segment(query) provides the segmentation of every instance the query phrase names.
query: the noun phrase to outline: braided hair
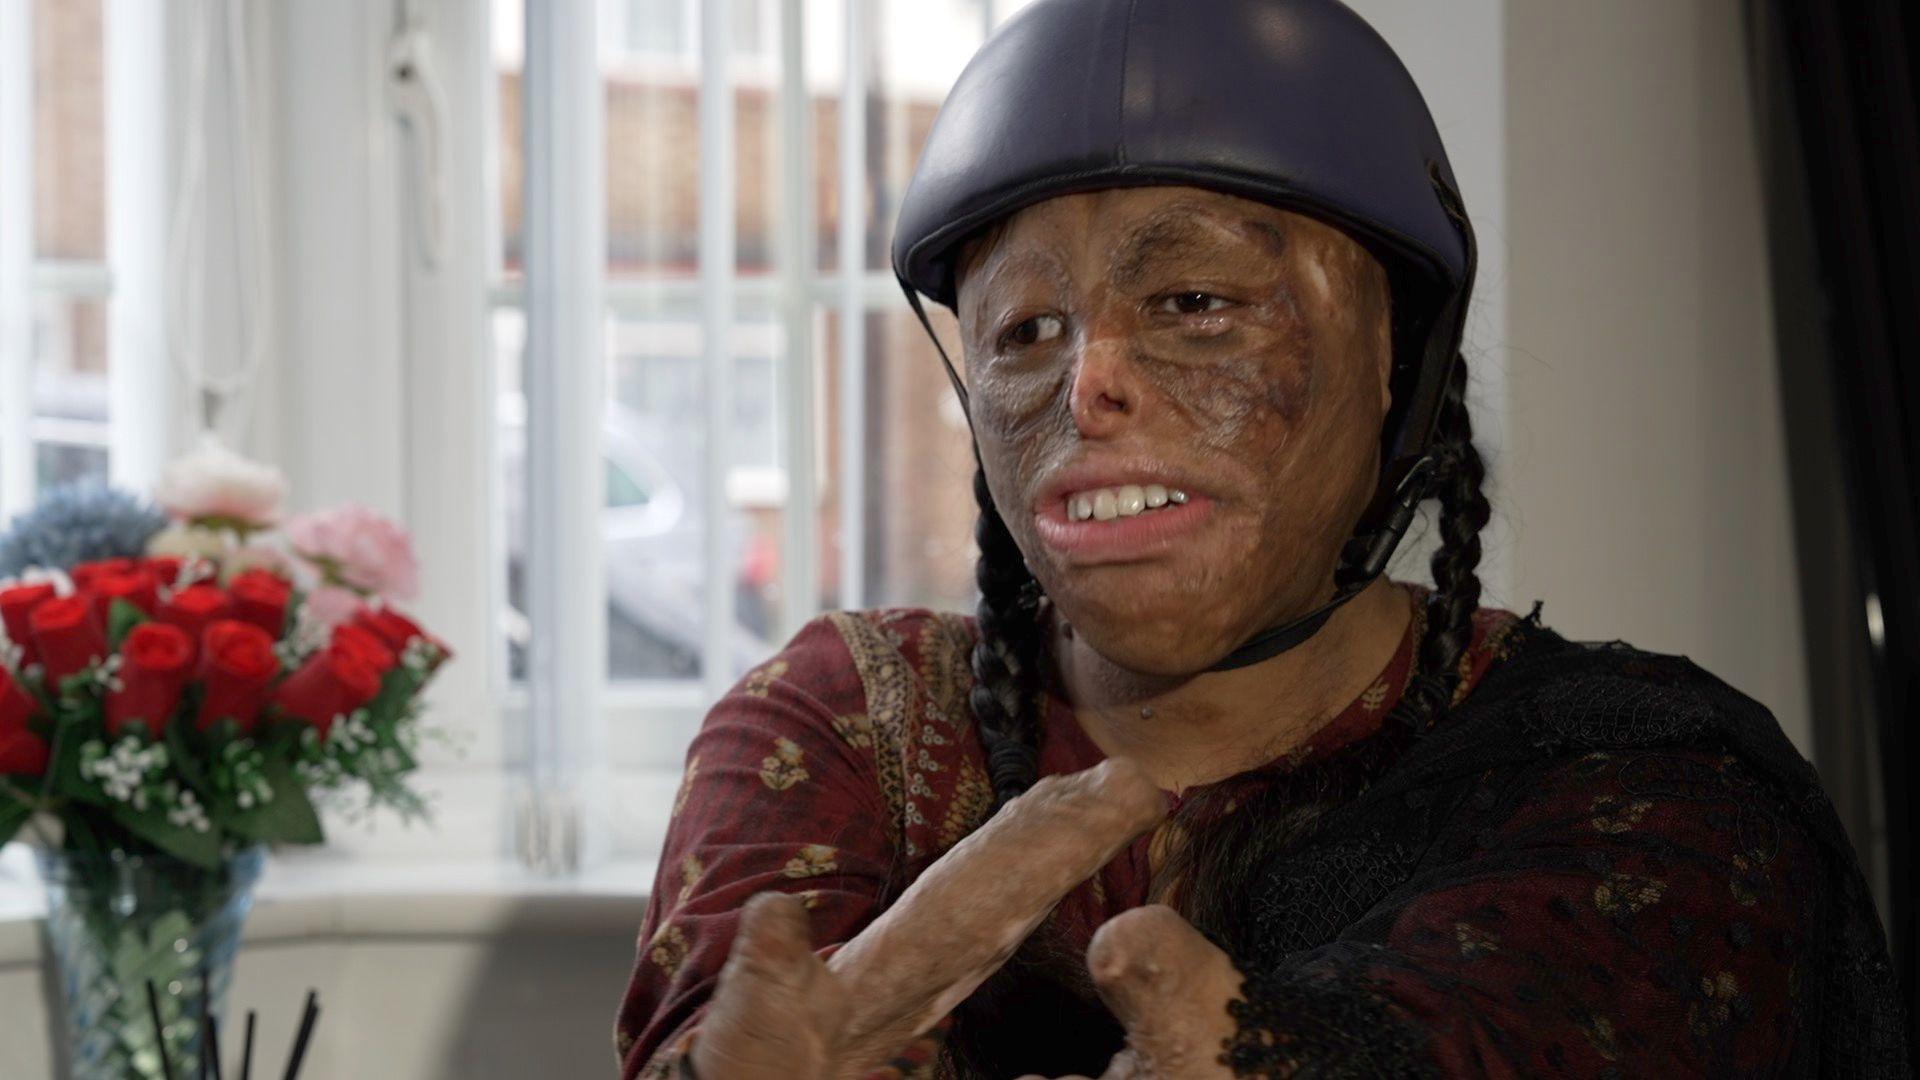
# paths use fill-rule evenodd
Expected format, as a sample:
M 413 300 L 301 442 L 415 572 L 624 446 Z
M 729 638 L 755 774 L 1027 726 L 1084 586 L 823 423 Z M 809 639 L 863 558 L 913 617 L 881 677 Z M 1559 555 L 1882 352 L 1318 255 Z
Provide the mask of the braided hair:
M 1430 563 L 1435 587 L 1427 597 L 1421 637 L 1407 688 L 1383 724 L 1383 738 L 1370 739 L 1260 791 L 1189 798 L 1176 814 L 1174 835 L 1184 838 L 1157 875 L 1155 893 L 1216 940 L 1231 940 L 1243 924 L 1249 872 L 1292 841 L 1331 801 L 1352 793 L 1354 782 L 1440 718 L 1452 704 L 1482 591 L 1477 572 L 1482 553 L 1480 534 L 1490 517 L 1483 462 L 1475 447 L 1466 396 L 1467 367 L 1463 357 L 1456 360 L 1438 412 L 1434 442 L 1440 545 Z M 997 806 L 1017 796 L 1037 780 L 1045 600 L 997 510 L 980 469 L 973 484 L 978 505 L 978 640 L 970 656 L 975 682 L 969 703 L 986 753 Z M 1225 814 L 1220 804 L 1230 797 L 1252 812 Z M 1271 814 L 1247 804 L 1249 800 L 1271 800 Z M 1356 541 L 1343 554 L 1343 564 L 1366 545 Z
M 1019 795 L 1036 781 L 1038 768 L 1040 668 L 1044 649 L 1041 589 L 995 506 L 976 450 L 975 496 L 978 504 L 976 583 L 980 596 L 975 613 L 980 635 L 971 653 L 970 664 L 975 681 L 968 700 L 986 753 L 996 807 Z

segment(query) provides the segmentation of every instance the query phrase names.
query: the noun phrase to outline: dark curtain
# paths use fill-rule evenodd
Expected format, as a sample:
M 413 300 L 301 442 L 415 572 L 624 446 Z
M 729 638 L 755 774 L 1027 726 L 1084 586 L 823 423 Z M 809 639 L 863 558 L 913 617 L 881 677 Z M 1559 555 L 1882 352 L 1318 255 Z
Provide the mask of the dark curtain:
M 1910 728 L 1920 717 L 1920 369 L 1920 101 L 1916 81 L 1920 16 L 1905 0 L 1747 0 L 1756 113 L 1766 183 L 1780 362 L 1812 687 L 1817 763 L 1875 885 L 1911 1017 L 1916 1013 L 1914 910 L 1911 891 Z

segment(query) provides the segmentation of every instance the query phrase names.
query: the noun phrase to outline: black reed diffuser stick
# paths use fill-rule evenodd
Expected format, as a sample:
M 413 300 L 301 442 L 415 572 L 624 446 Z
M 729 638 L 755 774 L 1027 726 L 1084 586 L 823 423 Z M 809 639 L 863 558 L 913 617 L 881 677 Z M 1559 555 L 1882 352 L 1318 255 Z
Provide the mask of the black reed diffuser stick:
M 199 1015 L 201 1050 L 198 1069 L 198 1080 L 208 1080 L 210 1073 L 210 1061 L 216 1056 L 210 1048 L 209 1032 L 210 1028 L 212 988 L 210 971 L 203 955 L 199 971 L 202 988 Z
M 212 1080 L 223 1080 L 223 1074 L 218 1033 L 218 1018 L 208 1015 L 203 1042 L 206 1058 L 211 1064 Z
M 310 989 L 307 996 L 302 1019 L 283 1078 L 283 1080 L 296 1080 L 318 1014 L 317 991 Z
M 156 1043 L 166 1080 L 174 1080 L 173 1072 L 167 1049 L 156 987 L 150 978 L 146 982 L 147 995 L 156 1038 Z
M 256 1010 L 249 1009 L 247 1015 L 244 1036 L 242 1069 L 239 1080 L 250 1080 L 256 1017 Z

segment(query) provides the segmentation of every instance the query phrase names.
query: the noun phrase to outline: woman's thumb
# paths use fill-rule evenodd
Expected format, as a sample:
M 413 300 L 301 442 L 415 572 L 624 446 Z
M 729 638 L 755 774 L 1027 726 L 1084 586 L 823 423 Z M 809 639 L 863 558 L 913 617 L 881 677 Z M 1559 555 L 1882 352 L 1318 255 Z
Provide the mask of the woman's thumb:
M 1225 1005 L 1237 995 L 1241 977 L 1229 958 L 1168 906 L 1150 904 L 1121 914 L 1100 927 L 1088 949 L 1088 968 L 1103 999 L 1127 1029 L 1129 1046 L 1154 1077 L 1177 1078 L 1227 1075 L 1216 1060 L 1235 1027 Z

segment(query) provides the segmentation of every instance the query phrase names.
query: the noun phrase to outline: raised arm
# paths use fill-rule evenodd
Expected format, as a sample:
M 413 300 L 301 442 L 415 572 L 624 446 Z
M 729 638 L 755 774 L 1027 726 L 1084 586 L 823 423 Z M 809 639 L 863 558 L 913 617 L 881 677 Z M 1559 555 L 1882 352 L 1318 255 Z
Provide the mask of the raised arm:
M 861 703 L 803 689 L 795 677 L 833 659 L 831 645 L 806 631 L 759 679 L 752 675 L 711 714 L 691 752 L 683 804 L 676 813 L 620 1029 L 638 1034 L 620 1050 L 627 1076 L 669 1074 L 685 1056 L 704 1080 L 842 1080 L 863 1075 L 944 1017 L 1004 963 L 1061 899 L 1167 814 L 1166 799 L 1137 765 L 1115 758 L 1078 774 L 1046 777 L 907 882 L 900 881 L 873 760 L 836 732 L 836 717 Z M 769 743 L 778 749 L 755 761 L 754 749 Z M 797 900 L 761 896 L 769 893 L 799 893 Z

